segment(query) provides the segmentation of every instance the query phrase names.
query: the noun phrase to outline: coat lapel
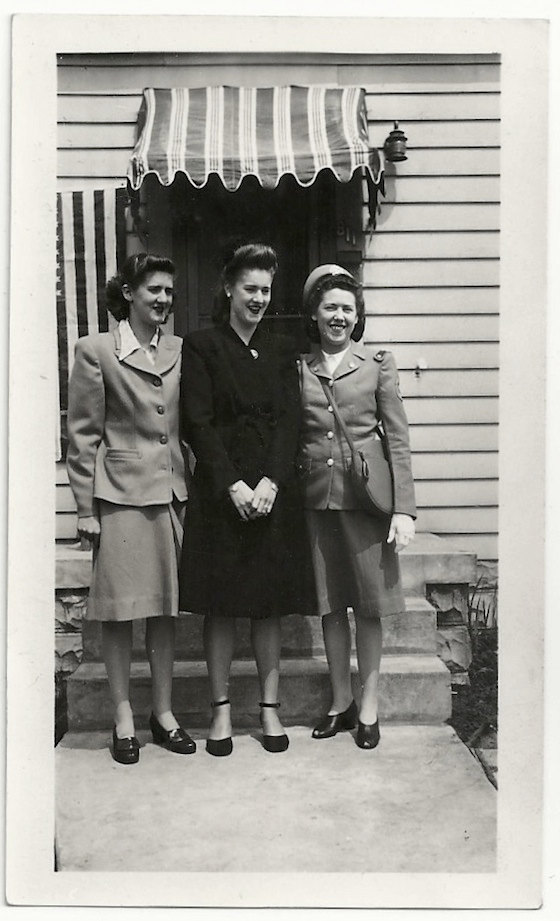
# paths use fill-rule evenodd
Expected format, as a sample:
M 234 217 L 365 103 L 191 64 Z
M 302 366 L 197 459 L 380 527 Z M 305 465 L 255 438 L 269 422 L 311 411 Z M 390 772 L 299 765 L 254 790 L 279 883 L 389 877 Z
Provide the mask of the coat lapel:
M 341 362 L 332 375 L 325 365 L 322 351 L 319 346 L 314 346 L 313 351 L 303 356 L 311 372 L 320 377 L 330 380 L 336 380 L 354 372 L 359 368 L 367 357 L 364 347 L 357 343 L 352 342 L 349 349 L 344 356 Z
M 161 375 L 165 374 L 175 365 L 181 354 L 182 340 L 178 337 L 167 335 L 162 335 L 159 342 L 156 357 L 155 370 Z M 153 374 L 154 369 L 152 366 L 151 370 Z
M 123 364 L 151 375 L 157 374 L 161 376 L 170 370 L 176 363 L 179 357 L 181 349 L 181 340 L 176 337 L 161 334 L 156 354 L 155 365 L 152 365 L 143 349 L 139 348 L 124 359 Z M 114 329 L 115 349 L 117 356 L 119 355 L 121 342 L 118 328 Z
M 354 373 L 363 363 L 367 356 L 363 347 L 357 343 L 352 343 L 349 349 L 346 353 L 341 362 L 334 372 L 333 378 L 335 381 L 344 376 Z
M 320 377 L 328 379 L 332 378 L 324 363 L 322 352 L 318 346 L 314 346 L 312 352 L 304 355 L 303 359 L 307 364 L 311 372 Z

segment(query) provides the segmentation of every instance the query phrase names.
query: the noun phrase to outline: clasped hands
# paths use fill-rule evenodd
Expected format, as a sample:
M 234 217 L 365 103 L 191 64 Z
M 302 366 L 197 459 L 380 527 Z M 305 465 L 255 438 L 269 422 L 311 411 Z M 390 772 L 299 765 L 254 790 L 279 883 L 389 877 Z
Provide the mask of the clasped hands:
M 268 515 L 272 509 L 278 490 L 277 485 L 267 477 L 262 477 L 254 490 L 241 479 L 228 488 L 231 500 L 242 520 L 247 521 Z

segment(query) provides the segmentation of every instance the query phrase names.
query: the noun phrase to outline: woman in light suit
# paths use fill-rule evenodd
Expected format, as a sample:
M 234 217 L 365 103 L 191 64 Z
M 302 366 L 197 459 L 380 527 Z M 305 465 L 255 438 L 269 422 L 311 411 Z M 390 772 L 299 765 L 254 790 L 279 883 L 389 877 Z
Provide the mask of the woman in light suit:
M 311 734 L 318 740 L 331 737 L 341 730 L 353 729 L 358 721 L 357 745 L 365 749 L 374 749 L 379 741 L 378 704 L 378 682 L 382 644 L 381 617 L 405 610 L 397 555 L 414 537 L 415 507 L 407 422 L 399 390 L 395 361 L 389 352 L 370 353 L 358 343 L 364 333 L 365 311 L 361 287 L 340 265 L 322 265 L 313 271 L 304 286 L 304 309 L 308 333 L 314 348 L 301 359 L 301 384 L 303 415 L 298 465 L 301 476 L 314 575 L 332 687 L 332 706 Z M 352 486 L 348 466 L 350 451 L 321 382 L 326 382 L 355 444 L 366 455 L 381 422 L 385 432 L 394 487 L 394 514 L 385 521 L 364 511 Z M 358 669 L 362 690 L 359 710 L 352 696 L 350 661 L 351 638 L 347 610 L 351 606 L 355 616 Z
M 107 283 L 106 293 L 109 309 L 119 324 L 113 331 L 79 338 L 69 388 L 67 468 L 78 509 L 78 533 L 93 543 L 94 559 L 87 618 L 101 621 L 102 649 L 114 706 L 113 758 L 123 764 L 137 763 L 140 755 L 129 696 L 133 620 L 146 618 L 146 649 L 152 676 L 152 710 L 150 725 L 154 741 L 172 751 L 184 754 L 195 752 L 196 745 L 173 716 L 171 701 L 175 618 L 178 614 L 178 579 L 177 556 L 181 545 L 186 489 L 184 460 L 179 440 L 178 405 L 180 374 L 181 338 L 162 333 L 172 307 L 175 267 L 169 259 L 141 253 L 128 259 L 120 272 Z

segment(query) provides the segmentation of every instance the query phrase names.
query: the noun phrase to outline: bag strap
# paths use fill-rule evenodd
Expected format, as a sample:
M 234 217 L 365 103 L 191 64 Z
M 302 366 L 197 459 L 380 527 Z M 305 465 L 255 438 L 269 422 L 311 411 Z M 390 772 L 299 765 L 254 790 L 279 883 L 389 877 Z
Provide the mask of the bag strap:
M 352 452 L 356 450 L 355 446 L 348 429 L 340 413 L 340 411 L 334 398 L 333 390 L 328 385 L 323 378 L 318 378 L 329 402 L 333 408 L 333 413 Z M 386 436 L 382 420 L 379 419 L 375 431 L 383 444 Z M 385 351 L 379 351 L 375 356 L 375 361 L 381 361 Z
M 333 392 L 323 378 L 319 378 L 322 387 L 327 397 L 329 404 L 332 405 L 334 415 L 349 445 L 351 452 L 354 453 L 356 449 L 347 427 L 340 413 L 340 411 L 334 398 Z

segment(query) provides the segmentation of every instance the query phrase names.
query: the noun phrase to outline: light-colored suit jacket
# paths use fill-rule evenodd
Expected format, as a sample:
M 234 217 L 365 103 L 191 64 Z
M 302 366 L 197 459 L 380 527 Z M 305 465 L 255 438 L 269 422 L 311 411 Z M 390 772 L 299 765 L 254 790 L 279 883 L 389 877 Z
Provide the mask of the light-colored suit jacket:
M 303 420 L 298 464 L 303 488 L 305 507 L 313 509 L 356 509 L 361 507 L 352 487 L 349 471 L 350 449 L 337 423 L 321 383 L 321 378 L 328 383 L 355 445 L 368 458 L 368 448 L 376 438 L 379 422 L 383 424 L 394 483 L 394 512 L 416 516 L 407 420 L 398 386 L 398 375 L 394 358 L 390 352 L 374 352 L 353 341 L 348 351 L 332 375 L 326 368 L 319 346 L 301 357 L 300 370 Z
M 154 366 L 140 348 L 123 360 L 119 361 L 120 333 L 115 331 L 81 337 L 76 344 L 74 364 L 69 384 L 67 467 L 80 518 L 94 513 L 95 499 L 103 499 L 120 505 L 143 506 L 170 503 L 174 494 L 180 501 L 187 498 L 184 454 L 180 443 L 178 409 L 180 374 L 181 338 L 171 335 L 161 335 Z

